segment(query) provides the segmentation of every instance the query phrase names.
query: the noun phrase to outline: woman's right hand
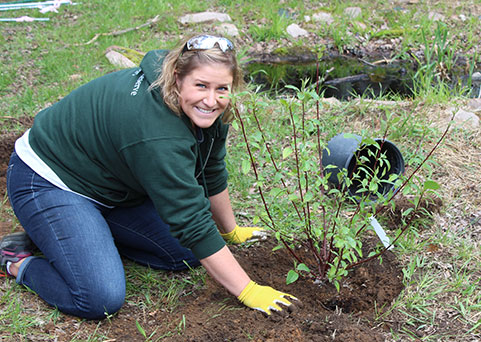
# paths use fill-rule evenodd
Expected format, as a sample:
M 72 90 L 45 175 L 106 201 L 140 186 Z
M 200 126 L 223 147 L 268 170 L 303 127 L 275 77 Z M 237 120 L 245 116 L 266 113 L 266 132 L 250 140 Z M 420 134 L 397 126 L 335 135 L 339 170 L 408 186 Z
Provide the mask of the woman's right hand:
M 271 287 L 259 285 L 252 280 L 248 284 L 237 298 L 245 305 L 253 309 L 259 310 L 268 316 L 274 311 L 277 313 L 283 313 L 285 307 L 290 313 L 296 309 L 296 304 L 300 303 L 296 297 L 276 290 Z M 284 306 L 284 308 L 280 306 Z
M 236 260 L 226 245 L 222 249 L 206 258 L 200 259 L 200 261 L 209 274 L 235 296 L 245 305 L 251 308 L 261 311 L 269 317 L 273 313 L 283 315 L 287 315 L 287 313 L 295 310 L 301 303 L 296 297 L 276 290 L 270 287 L 259 285 L 251 280 Z

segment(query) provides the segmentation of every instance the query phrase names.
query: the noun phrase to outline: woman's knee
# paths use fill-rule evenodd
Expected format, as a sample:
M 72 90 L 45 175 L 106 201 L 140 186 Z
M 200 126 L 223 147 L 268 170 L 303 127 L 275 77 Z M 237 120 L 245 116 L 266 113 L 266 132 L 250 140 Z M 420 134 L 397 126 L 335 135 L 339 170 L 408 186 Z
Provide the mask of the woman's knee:
M 87 319 L 103 319 L 118 312 L 124 303 L 125 299 L 125 285 L 121 286 L 104 286 L 93 291 L 88 295 L 86 303 L 82 300 L 77 303 L 78 309 L 81 311 L 77 315 Z

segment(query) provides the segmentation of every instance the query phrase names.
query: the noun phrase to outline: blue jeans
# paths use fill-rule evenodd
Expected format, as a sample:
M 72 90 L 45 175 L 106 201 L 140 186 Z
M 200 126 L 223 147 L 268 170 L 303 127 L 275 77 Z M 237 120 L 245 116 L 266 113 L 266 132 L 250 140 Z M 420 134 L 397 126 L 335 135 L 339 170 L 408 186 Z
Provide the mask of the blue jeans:
M 162 221 L 150 200 L 137 207 L 123 207 L 107 208 L 77 194 L 60 189 L 38 175 L 13 152 L 7 171 L 7 188 L 10 201 L 15 213 L 25 230 L 45 257 L 32 256 L 26 259 L 21 266 L 16 279 L 18 284 L 23 284 L 35 292 L 48 303 L 63 312 L 88 319 L 100 319 L 117 312 L 124 303 L 125 295 L 125 278 L 121 255 L 140 263 L 157 269 L 172 270 L 186 269 L 187 265 L 194 267 L 200 264 L 189 249 L 182 247 L 177 240 L 170 235 L 169 226 Z

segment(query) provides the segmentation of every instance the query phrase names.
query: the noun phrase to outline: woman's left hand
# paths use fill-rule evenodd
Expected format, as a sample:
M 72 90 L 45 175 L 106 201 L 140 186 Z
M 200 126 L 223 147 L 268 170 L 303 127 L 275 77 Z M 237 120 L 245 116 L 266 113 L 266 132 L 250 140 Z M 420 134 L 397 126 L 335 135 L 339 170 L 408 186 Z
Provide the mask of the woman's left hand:
M 224 239 L 227 242 L 235 244 L 239 244 L 245 242 L 252 242 L 260 240 L 265 240 L 268 234 L 263 228 L 257 227 L 239 227 L 237 224 L 234 229 L 230 232 L 225 234 L 221 233 L 221 235 Z

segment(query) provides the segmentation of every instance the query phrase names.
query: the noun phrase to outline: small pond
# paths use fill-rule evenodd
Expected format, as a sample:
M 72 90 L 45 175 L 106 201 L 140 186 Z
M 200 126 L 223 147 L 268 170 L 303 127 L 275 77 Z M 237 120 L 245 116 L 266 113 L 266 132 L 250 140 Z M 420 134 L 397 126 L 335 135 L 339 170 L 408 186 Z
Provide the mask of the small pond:
M 328 57 L 322 58 L 317 62 L 315 56 L 311 55 L 293 56 L 278 56 L 273 54 L 263 58 L 255 59 L 244 65 L 244 72 L 246 81 L 259 86 L 261 91 L 265 91 L 274 94 L 293 92 L 285 85 L 292 85 L 300 89 L 304 80 L 308 80 L 308 86 L 318 87 L 325 97 L 335 97 L 342 100 L 347 100 L 355 96 L 376 97 L 383 95 L 392 95 L 403 98 L 413 97 L 413 90 L 414 79 L 418 70 L 418 65 L 412 61 L 376 59 L 378 60 L 368 61 L 357 58 L 342 56 Z M 471 79 L 465 67 L 457 66 L 450 71 L 445 80 L 452 89 L 463 87 L 471 88 L 470 97 L 479 97 L 481 78 L 479 73 L 474 73 Z

